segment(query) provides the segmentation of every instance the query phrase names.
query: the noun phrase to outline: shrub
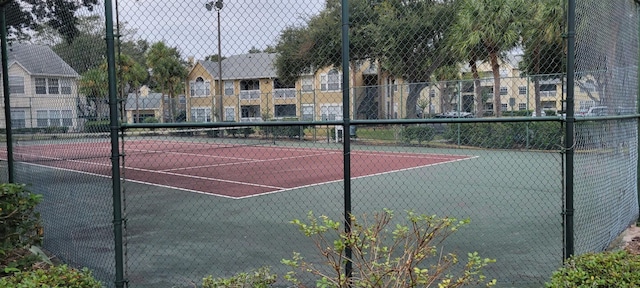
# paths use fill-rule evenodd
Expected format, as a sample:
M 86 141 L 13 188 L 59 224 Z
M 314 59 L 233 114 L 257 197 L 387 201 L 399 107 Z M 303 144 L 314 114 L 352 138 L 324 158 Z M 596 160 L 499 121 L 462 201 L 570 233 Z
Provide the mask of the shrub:
M 157 118 L 153 117 L 147 117 L 143 119 L 142 123 L 159 123 L 159 120 Z
M 98 121 L 89 121 L 85 123 L 84 128 L 84 132 L 87 133 L 97 133 L 110 132 L 110 121 L 108 120 L 102 120 Z
M 70 268 L 65 265 L 55 266 L 46 269 L 38 269 L 31 271 L 19 272 L 4 278 L 0 278 L 0 287 L 14 287 L 18 288 L 39 287 L 60 287 L 85 288 L 102 287 L 101 283 L 93 278 L 90 271 L 86 269 L 78 270 Z
M 635 287 L 640 286 L 640 255 L 634 255 L 622 250 L 622 251 L 585 254 L 568 259 L 563 266 L 553 273 L 550 283 L 546 283 L 546 287 Z
M 427 142 L 433 140 L 435 134 L 435 130 L 429 126 L 408 126 L 403 128 L 401 132 L 401 137 L 404 143 L 411 143 L 411 141 L 417 141 L 419 145 L 423 142 Z
M 40 230 L 41 229 L 40 216 L 35 210 L 36 205 L 41 201 L 43 196 L 31 193 L 21 184 L 6 184 L 0 184 L 0 257 L 0 276 L 11 271 L 20 271 L 36 262 L 38 257 L 33 256 L 24 248 L 33 245 L 39 244 L 42 240 Z
M 477 147 L 501 149 L 516 149 L 525 147 L 531 149 L 541 149 L 545 150 L 554 149 L 560 149 L 563 133 L 561 126 L 558 122 L 517 122 L 515 123 L 449 123 L 445 129 L 444 138 L 453 143 L 460 143 L 460 145 L 476 146 Z
M 42 195 L 33 194 L 26 189 L 25 185 L 19 184 L 6 184 L 0 184 L 0 254 L 5 254 L 6 251 L 24 247 L 40 243 L 41 238 L 38 232 L 41 226 L 39 213 L 35 211 L 35 207 L 42 199 Z
M 246 273 L 240 273 L 228 278 L 213 278 L 211 275 L 203 279 L 203 288 L 241 288 L 248 287 L 259 288 L 270 287 L 271 284 L 275 283 L 277 277 L 275 274 L 271 274 L 270 268 L 265 266 L 253 271 Z
M 253 128 L 249 127 L 244 127 L 240 128 L 235 128 L 224 130 L 228 133 L 233 137 L 235 138 L 240 134 L 245 138 L 246 138 L 250 135 L 255 133 L 255 131 Z
M 373 219 L 365 219 L 361 222 L 351 215 L 351 229 L 347 234 L 341 226 L 340 221 L 334 221 L 325 216 L 315 217 L 310 211 L 306 222 L 298 220 L 291 221 L 307 236 L 311 238 L 318 253 L 327 266 L 321 266 L 308 262 L 298 253 L 294 253 L 292 259 L 281 260 L 284 264 L 294 268 L 283 277 L 297 286 L 302 286 L 297 273 L 310 273 L 318 277 L 316 287 L 418 287 L 437 283 L 439 287 L 459 287 L 465 285 L 485 284 L 493 287 L 495 280 L 487 281 L 480 269 L 496 260 L 480 258 L 476 252 L 469 253 L 467 263 L 462 267 L 457 266 L 458 256 L 451 253 L 444 255 L 436 246 L 462 226 L 468 223 L 468 220 L 459 221 L 452 218 L 439 218 L 435 216 L 419 215 L 409 211 L 405 223 L 392 224 L 393 213 L 388 209 L 381 213 L 374 214 Z M 344 264 L 347 260 L 343 252 L 349 246 L 352 251 L 352 276 L 346 277 Z

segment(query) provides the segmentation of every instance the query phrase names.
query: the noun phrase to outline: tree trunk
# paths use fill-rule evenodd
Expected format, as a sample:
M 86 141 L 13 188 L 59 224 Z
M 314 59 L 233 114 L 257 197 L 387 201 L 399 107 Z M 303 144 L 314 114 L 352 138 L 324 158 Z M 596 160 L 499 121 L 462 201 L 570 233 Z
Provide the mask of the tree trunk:
M 498 61 L 498 55 L 496 51 L 493 51 L 489 53 L 490 58 L 490 62 L 492 69 L 494 80 L 494 101 L 493 99 L 494 107 L 494 117 L 501 117 L 501 106 L 500 83 L 500 73 L 499 69 L 500 67 Z
M 470 67 L 471 69 L 474 82 L 474 89 L 476 108 L 475 114 L 476 118 L 480 118 L 483 117 L 484 103 L 482 97 L 482 92 L 480 80 L 478 71 L 475 59 L 469 62 Z
M 540 51 L 539 46 L 538 44 L 534 52 L 534 74 L 535 72 L 534 81 L 534 94 L 535 116 L 541 116 L 541 107 L 540 82 L 539 78 L 540 70 Z
M 420 96 L 421 91 L 429 85 L 423 81 L 419 83 L 410 83 L 409 85 L 410 89 L 409 93 L 407 97 L 406 108 L 406 118 L 417 118 L 417 102 Z M 390 108 L 393 109 L 393 107 Z M 410 81 L 413 82 L 415 81 Z

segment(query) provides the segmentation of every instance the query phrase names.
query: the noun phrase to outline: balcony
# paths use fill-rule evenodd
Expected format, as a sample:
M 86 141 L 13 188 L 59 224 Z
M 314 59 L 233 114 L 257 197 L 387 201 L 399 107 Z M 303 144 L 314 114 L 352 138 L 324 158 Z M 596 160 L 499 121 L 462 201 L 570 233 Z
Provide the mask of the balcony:
M 240 99 L 243 100 L 255 100 L 260 99 L 260 90 L 241 90 L 240 93 Z
M 275 89 L 274 92 L 274 99 L 287 99 L 296 98 L 296 92 L 295 88 L 288 88 L 284 89 Z

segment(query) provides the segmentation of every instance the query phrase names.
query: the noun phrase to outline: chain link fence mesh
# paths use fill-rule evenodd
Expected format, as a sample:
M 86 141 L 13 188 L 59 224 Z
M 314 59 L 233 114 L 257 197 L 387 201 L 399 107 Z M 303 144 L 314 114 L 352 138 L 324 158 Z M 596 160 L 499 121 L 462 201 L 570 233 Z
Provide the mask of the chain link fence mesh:
M 558 0 L 444 1 L 349 1 L 349 62 L 342 63 L 341 1 L 167 1 L 115 1 L 113 14 L 105 13 L 103 3 L 62 1 L 70 6 L 45 7 L 44 2 L 29 5 L 16 0 L 7 5 L 9 33 L 9 79 L 16 179 L 46 197 L 40 207 L 45 225 L 44 247 L 66 264 L 89 268 L 109 288 L 116 282 L 113 223 L 112 174 L 105 17 L 112 16 L 116 24 L 116 68 L 119 134 L 121 194 L 124 217 L 124 279 L 129 287 L 200 287 L 205 276 L 226 277 L 268 265 L 279 277 L 276 285 L 286 286 L 283 276 L 289 269 L 280 262 L 299 252 L 313 263 L 323 263 L 310 241 L 289 221 L 306 218 L 308 212 L 343 220 L 347 194 L 354 215 L 369 215 L 387 209 L 471 219 L 471 223 L 444 242 L 443 251 L 463 255 L 473 251 L 498 261 L 484 269 L 488 278 L 496 278 L 500 287 L 540 287 L 562 263 L 564 197 L 566 84 L 565 69 L 566 2 Z M 577 6 L 574 173 L 576 254 L 602 250 L 638 216 L 637 171 L 637 118 L 605 118 L 637 114 L 637 4 L 631 1 L 579 1 Z M 300 279 L 313 287 L 315 277 Z M 352 177 L 346 189 L 345 171 Z M 346 117 L 354 125 L 342 126 Z
M 576 224 L 576 253 L 582 254 L 586 252 L 603 250 L 638 217 L 637 168 L 638 127 L 636 119 L 581 121 L 576 123 L 575 153 L 575 182 Z M 576 114 L 579 120 L 589 120 L 585 117 L 622 115 L 633 114 L 637 107 L 638 69 L 638 24 L 637 3 L 630 1 L 618 1 L 603 3 L 579 1 L 576 7 L 576 90 L 585 93 L 587 97 L 580 100 L 576 99 Z

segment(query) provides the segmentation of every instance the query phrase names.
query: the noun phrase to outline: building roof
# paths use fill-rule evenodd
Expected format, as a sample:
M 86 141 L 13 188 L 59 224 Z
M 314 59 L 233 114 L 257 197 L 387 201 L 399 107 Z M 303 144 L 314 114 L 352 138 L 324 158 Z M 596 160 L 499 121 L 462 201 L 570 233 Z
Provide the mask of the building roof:
M 274 64 L 277 54 L 273 53 L 252 53 L 248 54 L 244 54 L 231 56 L 222 60 L 222 80 L 249 79 L 254 79 L 273 78 L 277 77 L 277 72 Z M 218 78 L 218 62 L 200 60 L 197 62 L 202 65 L 213 78 Z
M 48 46 L 17 43 L 13 43 L 8 46 L 8 65 L 10 66 L 16 62 L 20 65 L 30 74 L 36 76 L 56 76 L 79 77 L 78 73 L 61 58 Z
M 133 93 L 129 93 L 125 105 L 125 110 L 134 110 L 138 109 L 143 110 L 160 109 L 161 105 L 162 97 L 162 93 L 150 93 L 146 96 L 138 95 L 137 99 L 138 101 L 138 105 L 136 108 L 136 95 Z

